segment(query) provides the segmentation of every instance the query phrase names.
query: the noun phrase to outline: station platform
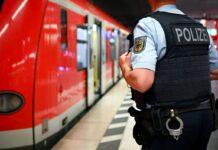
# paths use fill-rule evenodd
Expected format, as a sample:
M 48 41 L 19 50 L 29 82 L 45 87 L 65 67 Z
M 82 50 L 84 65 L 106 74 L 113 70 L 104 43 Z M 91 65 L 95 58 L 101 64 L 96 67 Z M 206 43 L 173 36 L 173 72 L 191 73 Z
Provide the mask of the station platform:
M 132 129 L 134 125 L 134 120 L 127 112 L 128 108 L 135 103 L 130 99 L 131 97 L 130 89 L 128 88 L 126 83 L 124 80 L 120 80 L 118 84 L 113 87 L 86 115 L 51 149 L 54 150 L 139 150 L 142 148 L 138 145 L 137 145 L 132 136 Z M 208 149 L 206 150 L 217 150 L 218 146 L 218 130 L 213 133 L 209 142 Z M 218 82 L 212 82 L 214 92 L 218 95 Z

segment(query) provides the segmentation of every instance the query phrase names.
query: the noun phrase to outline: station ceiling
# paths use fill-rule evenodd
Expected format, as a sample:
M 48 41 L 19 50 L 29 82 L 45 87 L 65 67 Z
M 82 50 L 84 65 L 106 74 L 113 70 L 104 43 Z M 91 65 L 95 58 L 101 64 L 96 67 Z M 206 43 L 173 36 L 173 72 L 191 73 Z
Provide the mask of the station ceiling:
M 202 19 L 200 18 L 209 19 L 218 19 L 218 0 L 177 0 L 177 2 L 178 8 L 179 8 L 186 13 L 192 16 L 192 17 Z
M 132 28 L 132 27 L 134 23 L 137 19 L 142 17 L 146 14 L 150 12 L 151 12 L 151 8 L 148 2 L 148 0 L 101 0 L 89 0 L 93 3 L 105 11 L 121 23 L 126 26 L 130 28 Z M 182 11 L 191 16 L 198 19 L 204 18 L 207 19 L 218 19 L 218 0 L 177 0 L 177 5 Z

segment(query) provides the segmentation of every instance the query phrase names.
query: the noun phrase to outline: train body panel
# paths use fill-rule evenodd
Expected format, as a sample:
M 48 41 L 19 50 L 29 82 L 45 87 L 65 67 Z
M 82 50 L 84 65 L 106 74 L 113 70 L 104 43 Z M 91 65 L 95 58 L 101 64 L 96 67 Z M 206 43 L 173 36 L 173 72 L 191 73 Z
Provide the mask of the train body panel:
M 42 0 L 37 2 L 25 0 L 16 1 L 12 0 L 3 1 L 3 5 L 1 9 L 0 16 L 0 76 L 1 79 L 0 90 L 1 97 L 0 98 L 1 109 L 0 120 L 1 123 L 0 128 L 0 149 L 4 148 L 19 147 L 25 145 L 33 145 L 34 141 L 33 140 L 33 101 L 34 73 L 35 69 L 36 57 L 38 46 L 39 35 L 41 28 L 43 18 L 44 10 L 46 6 L 47 0 Z M 20 96 L 23 104 L 20 109 L 15 109 L 10 112 L 6 111 L 16 104 L 18 102 L 11 98 L 7 96 L 12 93 L 15 96 Z M 28 137 L 28 139 L 22 138 L 24 137 Z M 31 11 L 33 10 L 39 10 L 37 11 Z M 10 100 L 10 102 L 6 101 Z
M 44 26 L 42 32 L 39 45 L 40 45 L 38 55 L 38 61 L 36 73 L 36 86 L 35 90 L 36 96 L 35 101 L 39 103 L 36 107 L 35 125 L 41 123 L 43 118 L 47 118 L 49 119 L 62 113 L 71 106 L 78 102 L 80 100 L 85 99 L 86 93 L 86 71 L 82 70 L 78 71 L 76 61 L 76 46 L 77 46 L 75 42 L 68 42 L 68 45 L 66 49 L 61 49 L 61 28 L 60 24 L 61 20 L 61 15 L 60 13 L 63 8 L 53 3 L 49 3 L 47 7 L 45 18 Z M 77 25 L 85 23 L 85 17 L 70 11 L 66 10 L 67 14 L 68 23 L 67 28 L 68 28 L 67 41 L 76 41 L 76 37 Z M 47 114 L 46 117 L 39 114 Z M 49 100 L 52 99 L 52 101 Z
M 42 30 L 40 39 L 36 75 L 35 100 L 35 121 L 36 143 L 37 143 L 60 130 L 71 120 L 72 120 L 71 116 L 75 116 L 83 110 L 85 109 L 86 87 L 86 70 L 78 70 L 77 66 L 76 55 L 77 43 L 76 45 L 77 30 L 77 26 L 85 24 L 85 16 L 83 16 L 60 6 L 56 4 L 49 2 L 46 11 Z M 63 27 L 61 19 L 63 19 L 62 14 L 64 10 L 66 13 L 67 25 L 66 29 L 68 34 L 62 33 Z M 71 111 L 71 107 L 73 107 L 78 103 L 82 103 L 80 111 L 74 112 L 74 114 L 70 113 Z M 63 42 L 62 38 L 67 38 L 67 46 L 63 48 Z M 70 41 L 76 41 L 74 42 L 68 42 Z M 62 119 L 58 119 L 57 116 L 60 118 Z
M 52 145 L 49 140 L 62 131 L 66 132 L 73 119 L 74 119 L 83 111 L 92 105 L 111 85 L 117 81 L 118 72 L 117 55 L 115 59 L 111 53 L 118 55 L 119 51 L 118 33 L 118 29 L 126 36 L 128 30 L 102 11 L 86 0 L 48 0 L 35 1 L 29 0 L 9 0 L 3 2 L 0 13 L 0 76 L 1 80 L 0 89 L 0 144 L 0 149 L 24 148 L 33 149 L 50 148 Z M 11 93 L 23 100 L 22 106 L 14 112 L 1 113 L 5 108 L 6 99 L 5 93 Z M 107 28 L 111 28 L 111 35 L 109 38 Z M 27 139 L 18 137 L 29 137 Z M 113 76 L 116 71 L 116 77 Z
M 10 0 L 4 2 L 0 15 L 1 20 L 0 25 L 1 34 L 0 35 L 0 69 L 0 75 L 1 81 L 0 88 L 0 92 L 14 92 L 19 94 L 23 97 L 25 101 L 23 107 L 20 111 L 6 115 L 0 115 L 0 120 L 4 120 L 8 124 L 3 124 L 0 126 L 0 130 L 9 130 L 32 127 L 32 100 L 33 96 L 34 74 L 34 69 L 38 44 L 39 31 L 40 31 L 44 8 L 47 1 L 36 2 L 33 6 L 32 1 L 23 0 L 19 1 L 14 1 Z M 36 13 L 31 10 L 38 8 L 40 10 Z

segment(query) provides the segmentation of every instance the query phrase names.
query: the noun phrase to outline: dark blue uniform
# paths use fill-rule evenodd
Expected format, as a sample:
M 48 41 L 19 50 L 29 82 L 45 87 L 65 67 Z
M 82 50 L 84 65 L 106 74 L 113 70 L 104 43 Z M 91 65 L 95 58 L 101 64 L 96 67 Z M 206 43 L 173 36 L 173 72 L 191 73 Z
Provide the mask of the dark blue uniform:
M 212 111 L 210 110 L 206 110 L 204 111 L 199 111 L 188 113 L 181 114 L 180 116 L 184 123 L 184 126 L 183 133 L 178 140 L 173 139 L 172 136 L 163 137 L 155 138 L 152 142 L 147 145 L 142 145 L 142 150 L 206 150 L 209 139 L 213 128 L 213 124 Z
M 200 150 L 206 150 L 207 145 L 212 131 L 213 131 L 213 114 L 212 110 L 208 109 L 204 110 L 182 113 L 178 115 L 182 120 L 184 124 L 183 133 L 177 141 L 171 135 L 165 136 L 160 136 L 156 137 L 148 143 L 143 145 L 142 148 L 144 150 L 158 150 L 162 149 L 171 150 L 191 150 L 195 149 Z M 167 42 L 165 37 L 165 33 L 160 23 L 155 19 L 151 17 L 147 17 L 140 20 L 136 26 L 134 32 L 134 44 L 133 51 L 131 59 L 131 64 L 133 69 L 142 68 L 151 70 L 156 71 L 157 63 L 160 60 L 166 55 L 167 47 Z M 208 67 L 211 71 L 218 68 L 218 54 L 213 45 L 211 38 L 207 34 L 205 29 L 191 26 L 185 27 L 179 25 L 172 28 L 172 34 L 174 34 L 175 42 L 177 46 L 182 45 L 188 45 L 187 42 L 206 44 L 203 42 L 210 42 L 209 51 L 209 63 Z M 181 93 L 180 97 L 178 97 L 172 93 L 164 93 L 164 86 L 156 91 L 163 94 L 157 94 L 159 99 L 168 98 L 170 94 L 172 94 L 173 99 L 179 99 L 184 97 L 182 95 L 183 91 L 187 95 L 191 89 L 184 89 L 174 93 Z M 165 5 L 158 9 L 158 11 L 176 14 L 180 15 L 184 15 L 181 11 L 177 9 L 175 5 Z M 145 106 L 148 107 L 153 105 L 152 99 L 148 96 L 146 98 L 151 101 L 145 101 Z M 205 88 L 202 88 L 202 92 L 203 90 L 209 91 L 209 85 L 207 84 Z M 171 91 L 175 87 L 169 87 Z M 187 87 L 192 86 L 186 83 Z M 187 70 L 187 75 L 191 69 L 189 70 Z M 191 91 L 190 95 L 195 93 Z M 190 55 L 195 55 L 193 50 L 193 53 Z M 197 60 L 197 61 L 201 62 L 201 59 Z M 182 85 L 182 81 L 178 86 Z M 172 60 L 172 63 L 170 65 L 175 63 Z M 189 96 L 184 96 L 185 99 Z M 202 60 L 206 60 L 203 57 Z M 186 79 L 188 76 L 185 75 Z M 197 88 L 198 85 L 194 87 Z M 200 82 L 196 80 L 198 83 Z

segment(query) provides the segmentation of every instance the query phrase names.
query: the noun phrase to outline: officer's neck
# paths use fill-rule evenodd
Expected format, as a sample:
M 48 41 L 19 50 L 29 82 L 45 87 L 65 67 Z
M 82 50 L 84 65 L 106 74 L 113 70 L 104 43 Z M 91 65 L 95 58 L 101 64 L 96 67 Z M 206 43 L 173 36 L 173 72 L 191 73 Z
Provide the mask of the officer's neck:
M 157 3 L 153 8 L 152 6 L 152 11 L 154 11 L 161 7 L 161 6 L 166 5 L 176 5 L 176 2 L 161 2 Z

